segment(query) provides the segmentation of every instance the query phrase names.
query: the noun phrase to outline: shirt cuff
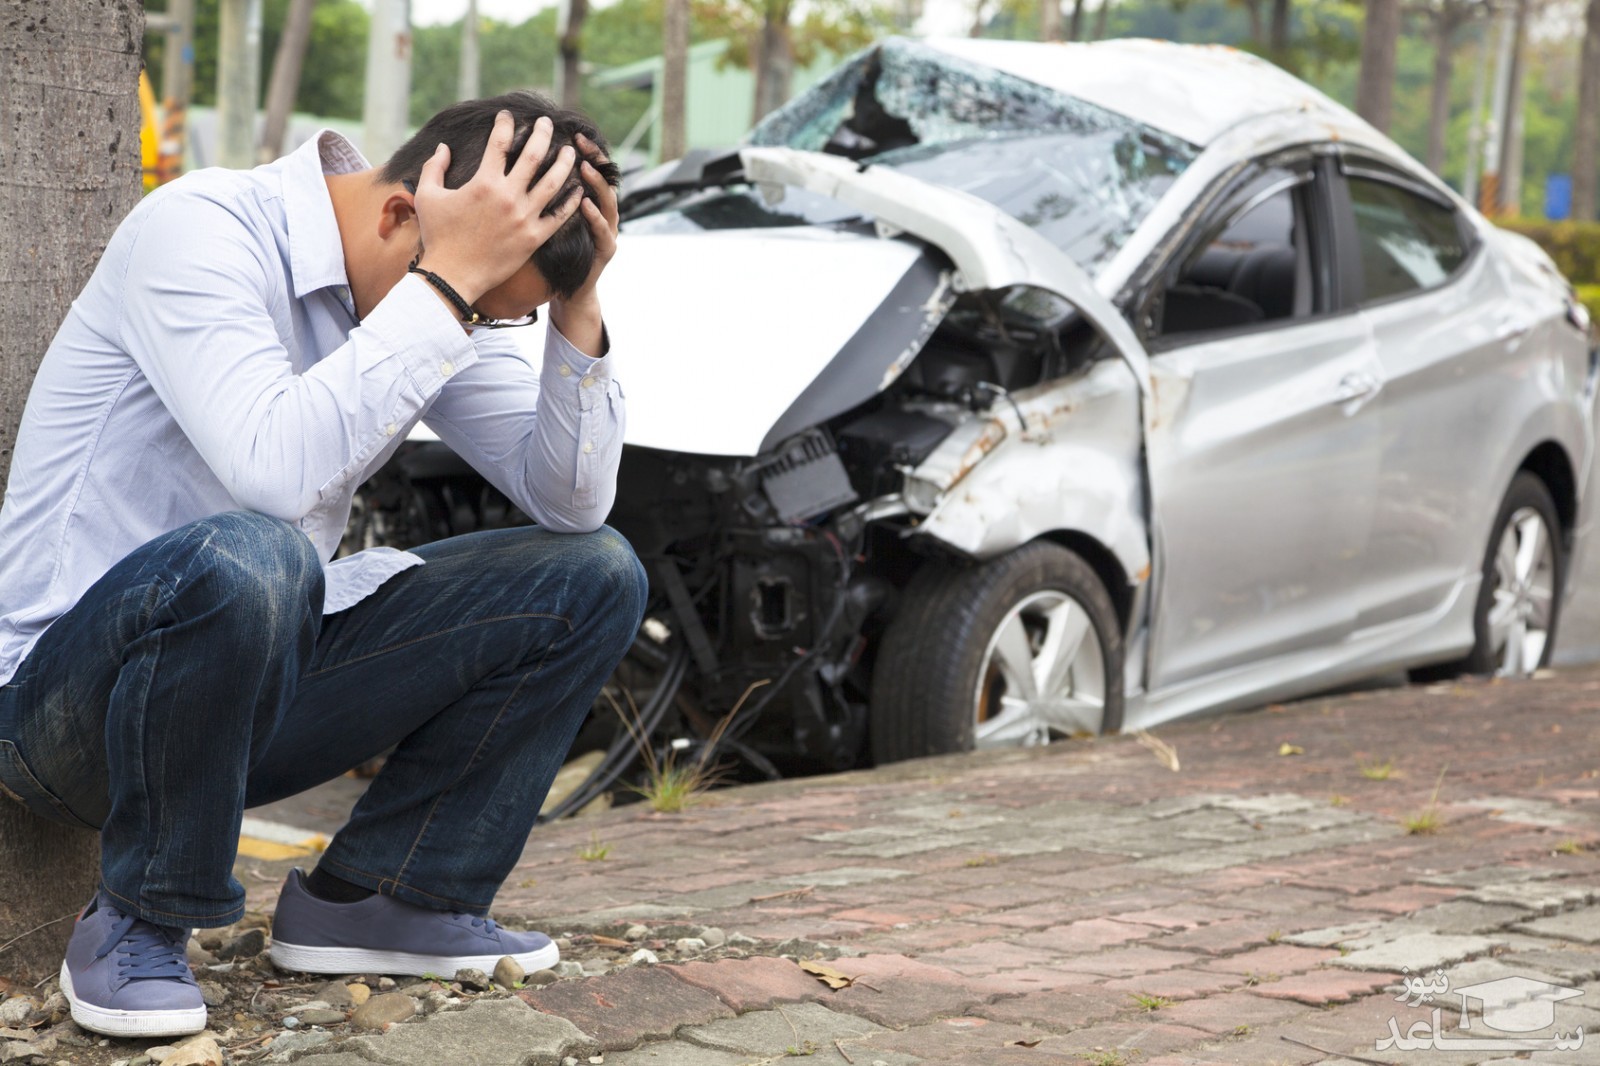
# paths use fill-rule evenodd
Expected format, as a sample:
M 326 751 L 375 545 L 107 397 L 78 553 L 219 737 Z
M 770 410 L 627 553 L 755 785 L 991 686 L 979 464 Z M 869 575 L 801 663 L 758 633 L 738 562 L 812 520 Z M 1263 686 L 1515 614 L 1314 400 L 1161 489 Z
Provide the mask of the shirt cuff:
M 422 397 L 434 396 L 447 380 L 477 362 L 477 352 L 466 329 L 425 280 L 418 275 L 408 273 L 368 315 L 361 325 L 374 331 L 399 358 Z
M 612 379 L 613 364 L 607 332 L 602 325 L 602 351 L 606 353 L 597 358 L 588 355 L 577 348 L 558 330 L 553 322 L 547 326 L 543 376 L 545 387 L 550 387 L 552 376 L 557 387 L 563 381 L 577 382 L 581 399 L 588 393 L 603 395 L 607 393 Z

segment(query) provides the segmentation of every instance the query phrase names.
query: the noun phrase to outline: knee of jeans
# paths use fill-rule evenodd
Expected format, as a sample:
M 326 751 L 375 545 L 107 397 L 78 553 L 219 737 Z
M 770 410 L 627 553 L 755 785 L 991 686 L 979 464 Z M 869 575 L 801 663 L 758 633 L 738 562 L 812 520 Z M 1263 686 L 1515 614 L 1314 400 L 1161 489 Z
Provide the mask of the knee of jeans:
M 605 605 L 606 612 L 619 620 L 630 620 L 627 636 L 630 640 L 642 620 L 648 596 L 648 581 L 646 570 L 629 542 L 615 530 L 608 526 L 603 527 L 589 535 L 591 559 L 584 571 L 593 577 L 596 590 L 596 601 Z
M 286 522 L 253 512 L 238 511 L 206 518 L 202 552 L 203 572 L 224 594 L 250 599 L 263 613 L 264 621 L 273 618 L 294 619 L 307 604 L 321 611 L 324 576 L 320 558 L 308 537 Z

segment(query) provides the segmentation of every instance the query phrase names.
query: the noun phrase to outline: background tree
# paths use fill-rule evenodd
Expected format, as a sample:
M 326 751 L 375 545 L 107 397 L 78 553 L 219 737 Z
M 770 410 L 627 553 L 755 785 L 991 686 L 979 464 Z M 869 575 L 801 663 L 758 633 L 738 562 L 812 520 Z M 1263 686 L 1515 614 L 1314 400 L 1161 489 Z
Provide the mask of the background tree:
M 1600 0 L 1589 0 L 1586 9 L 1584 33 L 1582 39 L 1576 123 L 1573 156 L 1573 217 L 1582 220 L 1596 219 L 1597 180 L 1597 159 L 1600 155 Z
M 0 282 L 13 299 L 0 324 L 0 499 L 3 494 L 26 392 L 49 342 L 93 268 L 115 226 L 138 201 L 141 187 L 138 85 L 144 9 L 136 0 L 0 0 L 0 153 L 0 272 Z M 73 914 L 92 896 L 98 875 L 98 836 L 38 819 L 10 799 L 0 795 L 0 972 L 30 984 L 58 968 Z
M 665 0 L 663 35 L 661 97 L 660 160 L 665 161 L 679 158 L 684 154 L 687 144 L 687 63 L 690 34 L 690 0 Z
M 276 51 L 268 86 L 260 152 L 261 161 L 266 162 L 277 158 L 284 150 L 284 139 L 290 115 L 295 106 L 303 64 L 310 39 L 312 15 L 316 0 L 291 0 Z
M 1380 131 L 1387 131 L 1390 125 L 1396 64 L 1396 52 L 1400 29 L 1400 0 L 1367 0 L 1365 22 L 1362 34 L 1360 73 L 1356 96 L 1356 112 Z

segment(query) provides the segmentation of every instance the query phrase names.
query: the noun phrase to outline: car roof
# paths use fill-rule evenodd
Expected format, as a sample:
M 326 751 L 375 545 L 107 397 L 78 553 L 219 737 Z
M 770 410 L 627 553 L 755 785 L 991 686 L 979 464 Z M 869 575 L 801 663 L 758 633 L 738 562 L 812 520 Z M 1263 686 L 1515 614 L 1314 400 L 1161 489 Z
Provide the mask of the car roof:
M 1353 113 L 1314 88 L 1261 58 L 1228 46 L 1183 44 L 1153 39 L 1118 39 L 1092 43 L 1036 42 L 960 38 L 930 38 L 922 43 L 959 58 L 997 69 L 1062 92 L 1180 138 L 1202 148 L 1239 124 L 1270 113 L 1299 111 L 1319 120 L 1333 140 L 1343 131 L 1377 133 Z

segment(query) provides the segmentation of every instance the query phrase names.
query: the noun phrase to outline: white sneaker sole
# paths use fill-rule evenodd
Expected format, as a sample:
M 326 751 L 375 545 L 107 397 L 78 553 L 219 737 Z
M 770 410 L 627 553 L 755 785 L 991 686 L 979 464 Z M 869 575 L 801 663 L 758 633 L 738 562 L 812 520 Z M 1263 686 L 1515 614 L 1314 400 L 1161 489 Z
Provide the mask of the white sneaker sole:
M 347 947 L 321 947 L 301 946 L 274 940 L 268 953 L 274 965 L 283 970 L 324 974 L 352 974 L 369 973 L 420 976 L 435 975 L 450 979 L 458 969 L 471 968 L 490 973 L 503 955 L 439 956 L 382 950 Z M 528 973 L 554 967 L 560 958 L 559 948 L 553 942 L 541 950 L 510 955 Z
M 201 1032 L 206 1028 L 207 1010 L 204 1006 L 188 1009 L 133 1011 L 98 1006 L 81 1001 L 76 997 L 67 966 L 63 961 L 60 977 L 61 990 L 69 1002 L 71 1017 L 81 1028 L 104 1035 L 118 1037 L 157 1037 L 187 1035 Z

